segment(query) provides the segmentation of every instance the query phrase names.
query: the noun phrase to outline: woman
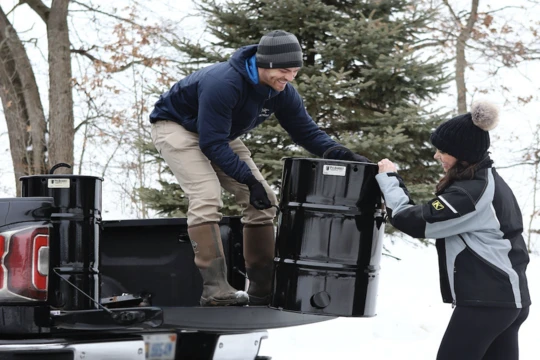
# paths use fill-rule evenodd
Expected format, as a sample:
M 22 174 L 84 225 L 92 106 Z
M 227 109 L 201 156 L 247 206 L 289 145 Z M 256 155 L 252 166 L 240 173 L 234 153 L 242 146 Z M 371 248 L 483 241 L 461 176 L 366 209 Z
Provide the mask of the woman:
M 529 258 L 528 253 L 522 234 L 523 229 L 521 213 L 513 192 L 493 167 L 488 152 L 490 144 L 489 131 L 498 124 L 498 111 L 493 105 L 483 102 L 473 103 L 471 112 L 455 117 L 439 126 L 431 136 L 431 142 L 437 149 L 434 158 L 440 162 L 445 174 L 436 187 L 436 197 L 425 204 L 415 206 L 393 163 L 388 158 L 379 162 L 379 173 L 376 177 L 384 197 L 390 221 L 394 227 L 416 238 L 435 238 L 439 261 L 440 284 L 443 301 L 456 306 L 438 351 L 437 360 L 513 360 L 519 358 L 518 343 L 518 330 L 528 315 L 531 302 L 525 273 Z

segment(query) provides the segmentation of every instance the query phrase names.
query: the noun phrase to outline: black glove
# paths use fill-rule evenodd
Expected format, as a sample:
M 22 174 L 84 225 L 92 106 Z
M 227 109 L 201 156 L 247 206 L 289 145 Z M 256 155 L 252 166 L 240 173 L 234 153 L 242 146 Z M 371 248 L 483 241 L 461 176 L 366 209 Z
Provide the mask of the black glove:
M 250 203 L 255 209 L 260 210 L 264 210 L 273 207 L 271 203 L 266 192 L 266 190 L 261 182 L 256 179 L 253 175 L 246 180 L 245 184 L 248 186 L 250 193 Z
M 342 160 L 368 163 L 372 163 L 369 159 L 359 154 L 355 153 L 349 149 L 343 146 L 337 146 L 329 148 L 323 155 L 323 158 L 328 159 Z

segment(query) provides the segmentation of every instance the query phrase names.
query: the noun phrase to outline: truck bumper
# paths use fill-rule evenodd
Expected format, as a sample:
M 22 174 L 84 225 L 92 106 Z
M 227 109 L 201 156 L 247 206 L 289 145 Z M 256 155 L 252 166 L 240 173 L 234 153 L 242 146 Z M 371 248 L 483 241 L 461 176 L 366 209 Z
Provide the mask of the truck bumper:
M 130 338 L 125 337 L 120 339 L 99 339 L 87 340 L 83 338 L 67 339 L 0 340 L 0 360 L 35 360 L 38 355 L 41 360 L 178 360 L 184 359 L 233 360 L 256 360 L 260 347 L 261 341 L 269 336 L 267 331 L 260 331 L 237 334 L 224 334 L 178 331 L 176 332 L 153 332 L 133 334 Z M 174 343 L 168 343 L 164 338 L 174 339 Z
M 65 342 L 60 339 L 45 341 L 39 343 L 35 340 L 26 344 L 22 341 L 12 342 L 8 345 L 0 345 L 0 357 L 8 359 L 21 359 L 35 359 L 39 354 L 39 359 L 44 360 L 50 360 L 54 359 L 69 360 L 79 359 L 90 360 L 106 359 L 131 360 L 145 360 L 145 342 L 140 336 L 138 339 L 119 341 L 104 341 L 84 343 L 83 342 L 73 343 Z

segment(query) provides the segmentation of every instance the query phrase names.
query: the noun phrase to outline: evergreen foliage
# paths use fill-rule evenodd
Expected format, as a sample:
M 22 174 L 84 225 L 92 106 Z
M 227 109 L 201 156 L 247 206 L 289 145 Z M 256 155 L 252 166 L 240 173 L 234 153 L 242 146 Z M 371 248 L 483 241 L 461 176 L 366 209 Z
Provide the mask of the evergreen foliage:
M 216 0 L 199 0 L 199 9 L 207 20 L 208 30 L 214 39 L 212 45 L 206 46 L 183 39 L 176 44 L 179 50 L 189 58 L 179 69 L 182 75 L 216 61 L 225 61 L 233 51 L 244 45 L 257 43 L 262 35 L 272 30 L 281 29 L 296 34 L 303 48 L 305 63 L 294 83 L 304 100 L 308 112 L 320 127 L 339 142 L 374 161 L 387 157 L 399 165 L 401 175 L 409 185 L 414 197 L 421 199 L 432 196 L 435 183 L 439 176 L 440 167 L 432 166 L 434 149 L 429 142 L 430 132 L 444 119 L 435 111 L 426 109 L 450 79 L 444 73 L 444 64 L 422 52 L 422 43 L 434 14 L 416 8 L 413 1 L 397 0 L 364 1 L 358 0 L 242 0 L 224 3 Z M 271 118 L 243 138 L 266 179 L 279 191 L 283 157 L 296 156 L 314 157 L 294 144 L 275 118 Z M 162 190 L 142 189 L 141 194 L 152 207 L 168 215 L 183 214 L 186 204 L 177 185 L 161 182 Z M 238 209 L 233 200 L 226 196 L 224 214 L 235 214 Z

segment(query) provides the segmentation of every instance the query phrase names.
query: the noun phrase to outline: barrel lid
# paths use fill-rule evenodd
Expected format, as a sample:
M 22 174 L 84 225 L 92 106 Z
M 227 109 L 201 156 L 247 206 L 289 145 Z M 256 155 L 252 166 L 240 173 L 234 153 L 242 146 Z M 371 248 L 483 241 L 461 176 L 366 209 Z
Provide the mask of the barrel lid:
M 103 178 L 94 176 L 86 175 L 61 174 L 43 174 L 39 175 L 33 175 L 23 176 L 19 178 L 19 182 L 20 181 L 28 179 L 43 179 L 41 178 L 49 179 L 47 178 L 56 179 L 91 179 L 103 181 Z
M 307 161 L 314 162 L 312 161 L 319 162 L 326 162 L 350 164 L 358 164 L 368 166 L 377 166 L 378 168 L 378 165 L 374 163 L 360 162 L 344 160 L 327 159 L 319 158 L 296 157 L 295 157 L 285 157 L 281 158 L 282 161 L 289 160 L 297 161 L 298 160 Z

